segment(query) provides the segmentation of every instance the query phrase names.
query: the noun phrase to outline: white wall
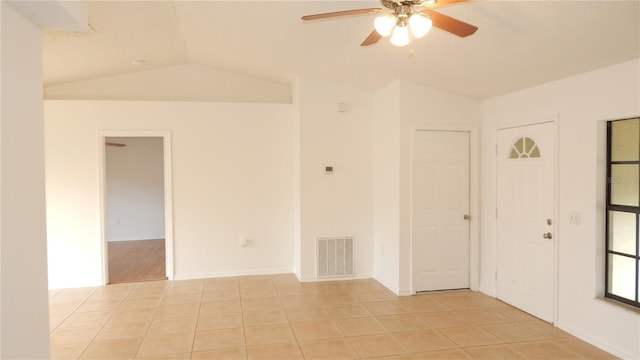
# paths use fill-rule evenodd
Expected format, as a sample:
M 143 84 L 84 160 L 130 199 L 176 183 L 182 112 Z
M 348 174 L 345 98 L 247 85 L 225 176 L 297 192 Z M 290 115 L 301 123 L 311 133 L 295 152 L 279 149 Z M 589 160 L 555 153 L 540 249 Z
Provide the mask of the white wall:
M 557 215 L 559 250 L 558 258 L 559 289 L 557 326 L 623 358 L 640 358 L 640 331 L 639 314 L 598 298 L 602 294 L 604 278 L 603 272 L 604 262 L 604 191 L 605 181 L 604 165 L 605 144 L 604 121 L 640 116 L 640 60 L 635 60 L 484 101 L 483 105 L 481 174 L 482 214 L 490 214 L 495 211 L 496 201 L 495 157 L 493 150 L 496 144 L 496 132 L 497 128 L 559 118 L 558 156 L 559 160 L 559 211 Z M 482 266 L 481 291 L 491 295 L 497 294 L 493 276 L 496 264 L 495 219 L 489 216 L 482 219 Z M 570 211 L 581 212 L 581 225 L 568 224 Z
M 299 169 L 300 199 L 300 234 L 297 240 L 300 253 L 300 278 L 304 281 L 315 280 L 316 252 L 315 242 L 317 237 L 355 236 L 354 247 L 355 277 L 368 278 L 373 275 L 373 244 L 372 221 L 373 214 L 372 181 L 372 93 L 338 84 L 326 82 L 308 77 L 300 77 L 295 84 L 297 105 L 295 142 Z M 349 111 L 337 112 L 337 103 L 348 103 Z M 325 166 L 333 166 L 334 172 L 330 175 L 325 174 Z
M 396 293 L 400 292 L 400 279 L 399 275 L 400 267 L 399 259 L 400 233 L 400 170 L 399 166 L 400 154 L 400 81 L 396 81 L 374 92 L 373 119 L 373 137 L 372 150 L 373 154 L 374 210 L 373 227 L 375 242 L 375 279 Z
M 51 288 L 101 285 L 101 248 L 99 223 L 98 166 L 99 130 L 162 130 L 171 132 L 172 153 L 173 214 L 175 279 L 245 274 L 292 272 L 292 227 L 293 210 L 292 171 L 292 123 L 291 104 L 235 104 L 156 102 L 45 101 L 45 135 L 47 190 L 47 216 L 49 252 L 49 284 Z M 240 238 L 249 238 L 248 247 L 240 247 Z
M 289 85 L 229 72 L 194 64 L 183 64 L 167 67 L 134 71 L 129 73 L 73 82 L 58 84 L 47 84 L 44 91 L 45 99 L 104 100 L 202 101 L 225 102 L 291 103 L 291 86 Z
M 296 79 L 292 86 L 292 90 L 293 102 L 292 107 L 293 111 L 292 118 L 293 123 L 292 130 L 292 138 L 293 154 L 292 158 L 293 174 L 293 195 L 294 199 L 293 206 L 293 250 L 294 254 L 293 263 L 293 272 L 300 280 L 302 277 L 302 254 L 301 245 L 302 241 L 301 208 L 301 180 L 300 176 L 301 162 L 301 156 L 300 131 L 301 125 L 300 114 L 300 94 L 299 87 L 300 79 Z
M 46 251 L 44 155 L 42 113 L 42 87 L 40 29 L 18 13 L 4 2 L 0 2 L 0 42 L 1 46 L 0 93 L 0 210 L 1 217 L 0 238 L 0 296 L 1 358 L 11 359 L 26 358 L 49 358 L 49 341 Z
M 159 137 L 134 137 L 128 138 L 108 137 L 105 141 L 124 144 L 124 147 L 105 146 L 106 187 L 105 192 L 106 211 L 105 224 L 107 241 L 115 241 L 157 239 L 165 239 L 164 186 L 164 161 L 163 138 Z
M 375 95 L 374 134 L 375 233 L 376 237 L 376 278 L 397 294 L 408 295 L 412 294 L 411 271 L 411 251 L 412 183 L 412 148 L 413 134 L 417 129 L 436 130 L 461 130 L 475 132 L 479 124 L 480 110 L 480 101 L 406 81 L 400 80 L 380 89 Z M 473 189 L 478 187 L 477 174 L 475 170 L 477 161 L 476 152 L 477 144 L 472 133 L 471 205 L 477 206 L 477 192 Z M 477 242 L 477 226 L 471 226 L 471 240 Z M 472 266 L 477 265 L 477 261 L 473 260 Z

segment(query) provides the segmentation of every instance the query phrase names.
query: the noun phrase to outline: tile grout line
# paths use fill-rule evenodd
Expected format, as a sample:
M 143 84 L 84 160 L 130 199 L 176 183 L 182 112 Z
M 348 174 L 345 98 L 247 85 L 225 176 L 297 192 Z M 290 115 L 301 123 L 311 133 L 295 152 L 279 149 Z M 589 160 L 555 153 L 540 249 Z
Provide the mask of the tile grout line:
M 61 325 L 68 320 L 70 316 L 74 314 L 76 310 L 80 308 L 88 299 L 93 293 L 89 295 L 85 299 L 66 316 L 64 320 L 59 323 L 54 329 L 50 329 L 49 336 L 49 345 L 51 351 L 51 336 L 54 331 L 59 329 L 60 325 Z M 89 346 L 93 340 L 89 341 L 80 354 L 76 359 L 79 359 Z M 61 290 L 48 301 L 50 302 L 52 300 L 64 291 L 64 290 L 65 289 Z M 49 304 L 50 308 L 51 304 Z M 97 287 L 96 290 L 97 292 Z
M 248 348 L 246 338 L 246 326 L 245 322 L 243 300 L 242 291 L 239 280 L 237 283 L 238 296 L 240 307 L 240 312 L 242 320 L 241 319 L 242 326 L 243 332 L 242 330 L 244 343 L 245 359 L 249 358 L 248 357 Z
M 102 330 L 106 324 L 113 315 L 113 313 L 112 313 L 107 320 L 96 333 L 92 338 L 86 345 L 82 351 L 78 356 L 77 359 L 81 359 L 84 354 L 89 348 L 91 344 L 95 341 L 95 339 Z M 71 315 L 76 314 L 76 311 L 81 308 L 84 304 L 86 304 L 90 297 L 97 293 L 97 292 L 99 288 L 95 288 L 95 290 L 88 295 L 81 304 L 76 307 L 65 319 L 64 321 L 59 324 L 56 328 L 58 330 L 59 326 L 63 324 Z M 119 303 L 118 308 L 120 305 Z
M 195 343 L 197 336 L 198 331 L 198 327 L 200 320 L 200 316 L 202 309 L 203 302 L 204 296 L 204 290 L 206 285 L 206 281 L 203 281 L 202 289 L 201 291 L 198 309 L 198 311 L 196 315 L 196 322 L 194 330 L 194 334 L 193 339 L 191 344 L 191 348 L 189 356 L 189 360 L 193 358 Z
M 95 288 L 93 292 L 91 294 L 87 295 L 87 297 L 66 316 L 64 320 L 59 323 L 54 329 L 50 329 L 50 334 L 54 331 L 56 330 L 72 315 L 83 305 L 84 305 L 89 298 L 90 297 L 97 292 L 98 288 Z M 57 293 L 50 299 L 49 300 L 49 308 L 50 308 L 52 300 L 63 292 L 64 292 L 64 288 Z
M 154 310 L 149 323 L 145 332 L 142 337 L 142 340 L 138 346 L 138 348 L 134 357 L 134 358 L 138 358 L 141 349 L 152 325 L 155 319 L 155 315 L 158 309 L 158 308 L 164 299 L 166 295 L 167 291 L 171 286 L 170 284 L 169 286 L 165 287 L 160 298 L 160 301 L 155 305 Z M 135 288 L 141 287 L 141 286 L 144 282 L 137 284 Z
M 115 310 L 112 311 L 112 313 L 100 328 L 98 331 L 88 343 L 85 348 L 78 357 L 78 359 L 81 359 L 82 357 L 94 342 L 97 337 L 104 328 L 109 321 L 117 311 L 117 310 L 122 304 L 131 291 L 129 288 L 129 292 L 127 294 L 118 305 Z M 98 289 L 96 287 L 96 291 L 95 291 L 90 295 L 85 300 L 81 306 L 85 304 L 89 299 L 89 298 L 95 294 L 96 294 Z M 80 306 L 73 311 L 73 315 L 80 308 Z

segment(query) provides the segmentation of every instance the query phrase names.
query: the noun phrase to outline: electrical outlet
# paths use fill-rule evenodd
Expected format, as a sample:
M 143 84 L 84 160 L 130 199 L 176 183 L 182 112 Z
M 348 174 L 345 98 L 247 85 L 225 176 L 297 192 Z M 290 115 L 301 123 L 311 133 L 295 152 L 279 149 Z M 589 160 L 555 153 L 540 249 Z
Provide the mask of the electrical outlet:
M 569 222 L 570 224 L 579 225 L 581 224 L 581 213 L 576 211 L 571 211 L 569 215 Z

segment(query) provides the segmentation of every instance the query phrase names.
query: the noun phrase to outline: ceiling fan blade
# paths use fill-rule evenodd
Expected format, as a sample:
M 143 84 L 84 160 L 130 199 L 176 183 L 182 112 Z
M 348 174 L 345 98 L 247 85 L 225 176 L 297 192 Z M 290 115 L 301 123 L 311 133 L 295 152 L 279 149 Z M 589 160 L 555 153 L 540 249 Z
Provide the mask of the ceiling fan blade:
M 448 16 L 431 10 L 424 10 L 420 12 L 426 14 L 432 19 L 433 25 L 434 26 L 451 33 L 461 37 L 466 37 L 471 35 L 475 33 L 478 29 L 477 27 L 472 25 Z
M 309 15 L 302 16 L 302 20 L 306 21 L 324 19 L 336 17 L 348 16 L 369 14 L 384 10 L 380 8 L 364 8 L 362 9 L 358 9 L 342 11 L 326 13 L 317 14 Z
M 376 30 L 373 30 L 369 35 L 361 44 L 361 46 L 367 46 L 372 45 L 378 42 L 382 37 Z
M 435 8 L 445 6 L 456 3 L 470 1 L 468 0 L 436 0 L 438 1 L 434 3 L 430 3 L 427 1 L 424 2 L 420 5 L 422 6 L 430 8 Z

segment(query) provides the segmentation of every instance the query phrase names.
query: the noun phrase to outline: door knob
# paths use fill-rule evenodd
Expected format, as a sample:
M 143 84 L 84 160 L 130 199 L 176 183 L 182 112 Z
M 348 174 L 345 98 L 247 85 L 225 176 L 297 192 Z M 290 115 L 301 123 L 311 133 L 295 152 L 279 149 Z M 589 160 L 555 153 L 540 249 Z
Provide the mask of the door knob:
M 552 233 L 550 232 L 545 233 L 543 234 L 543 238 L 548 239 L 552 239 Z
M 470 215 L 466 214 L 463 216 L 464 221 L 465 220 L 469 220 L 470 219 Z

